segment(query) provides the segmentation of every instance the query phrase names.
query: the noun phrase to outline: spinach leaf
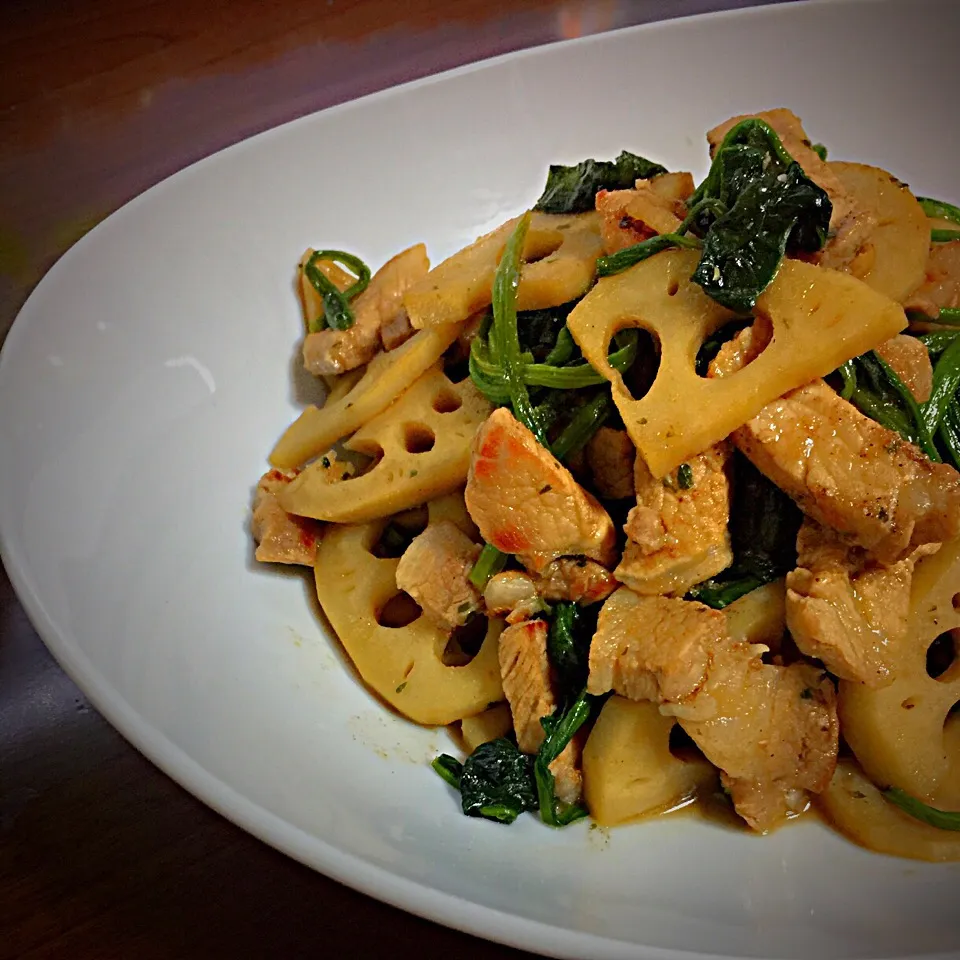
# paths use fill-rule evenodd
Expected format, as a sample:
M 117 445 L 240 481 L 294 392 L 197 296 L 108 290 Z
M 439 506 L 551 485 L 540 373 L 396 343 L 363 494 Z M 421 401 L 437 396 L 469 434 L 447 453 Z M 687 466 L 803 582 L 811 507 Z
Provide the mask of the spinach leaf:
M 691 588 L 686 597 L 720 610 L 753 590 L 784 575 L 796 565 L 796 539 L 803 515 L 790 498 L 768 479 L 741 454 L 735 453 L 734 458 L 734 495 L 731 507 L 731 534 L 734 563 L 720 574 Z
M 888 788 L 882 792 L 885 798 L 912 817 L 935 828 L 952 831 L 960 831 L 960 812 L 944 811 L 930 806 L 898 788 Z
M 612 190 L 632 188 L 636 179 L 648 179 L 656 175 L 666 172 L 666 167 L 624 150 L 614 161 L 598 161 L 591 158 L 573 166 L 550 165 L 546 186 L 534 209 L 542 212 L 558 214 L 580 213 L 595 209 L 595 194 L 602 189 Z
M 568 804 L 557 798 L 555 791 L 555 778 L 548 768 L 592 714 L 594 700 L 584 689 L 566 712 L 557 711 L 552 717 L 540 718 L 545 732 L 545 738 L 536 756 L 534 773 L 538 802 L 541 818 L 545 824 L 555 827 L 565 826 L 588 815 L 588 810 L 577 804 Z
M 561 703 L 573 702 L 585 685 L 587 680 L 590 643 L 596 628 L 598 610 L 597 606 L 583 607 L 573 602 L 562 601 L 554 605 L 547 640 L 547 651 L 550 662 L 554 669 L 558 687 L 558 697 Z
M 533 773 L 534 757 L 521 753 L 513 742 L 505 738 L 500 738 L 478 746 L 462 765 L 448 754 L 440 755 L 433 763 L 433 768 L 449 783 L 460 790 L 462 811 L 466 815 L 486 818 L 510 824 L 524 811 L 537 809 L 539 802 L 535 787 Z
M 708 175 L 687 203 L 691 208 L 707 199 L 718 200 L 727 211 L 711 221 L 702 217 L 698 226 L 705 231 L 703 253 L 692 279 L 719 303 L 741 314 L 751 311 L 761 293 L 775 277 L 785 252 L 816 252 L 826 240 L 832 208 L 828 195 L 807 176 L 784 148 L 777 134 L 763 121 L 748 118 L 731 129 L 716 153 Z
M 811 149 L 819 156 L 822 161 L 827 161 L 828 149 L 823 143 L 816 143 L 811 145 Z
M 843 364 L 839 371 L 845 383 L 840 395 L 849 400 L 864 414 L 922 449 L 931 460 L 939 461 L 940 457 L 931 437 L 926 420 L 913 395 L 883 358 L 873 350 Z
M 928 436 L 935 434 L 949 406 L 957 404 L 957 390 L 960 385 L 960 338 L 955 337 L 939 357 L 933 371 L 931 394 L 929 398 L 920 408 Z

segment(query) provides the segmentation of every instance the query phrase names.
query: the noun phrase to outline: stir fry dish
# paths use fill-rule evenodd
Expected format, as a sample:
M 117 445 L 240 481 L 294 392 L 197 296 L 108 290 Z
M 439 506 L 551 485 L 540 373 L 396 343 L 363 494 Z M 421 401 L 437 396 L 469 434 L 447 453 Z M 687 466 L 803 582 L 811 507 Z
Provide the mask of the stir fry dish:
M 307 249 L 297 269 L 305 326 L 303 366 L 326 384 L 326 403 L 307 407 L 282 435 L 255 492 L 251 527 L 261 562 L 313 566 L 319 605 L 365 684 L 390 707 L 418 725 L 451 725 L 457 748 L 436 758 L 430 780 L 468 815 L 509 824 L 526 812 L 557 828 L 588 816 L 604 826 L 633 821 L 710 799 L 755 832 L 767 833 L 813 806 L 848 838 L 881 852 L 926 860 L 960 860 L 960 263 L 960 208 L 915 194 L 892 173 L 864 163 L 831 160 L 789 109 L 730 118 L 707 134 L 711 163 L 702 182 L 634 154 L 549 168 L 545 191 L 533 207 L 431 268 L 423 243 L 400 252 L 375 272 L 351 252 Z

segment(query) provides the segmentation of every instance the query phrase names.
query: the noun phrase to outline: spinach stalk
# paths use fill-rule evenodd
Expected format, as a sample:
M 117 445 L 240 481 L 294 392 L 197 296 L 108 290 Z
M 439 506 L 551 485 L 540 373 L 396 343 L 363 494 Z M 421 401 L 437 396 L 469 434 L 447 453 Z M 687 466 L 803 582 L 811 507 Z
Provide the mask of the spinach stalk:
M 697 239 L 687 237 L 678 233 L 659 234 L 641 242 L 620 250 L 613 254 L 599 258 L 597 262 L 597 276 L 604 277 L 619 273 L 654 255 L 672 247 L 698 248 L 702 245 Z
M 960 338 L 955 337 L 939 357 L 933 371 L 931 394 L 929 398 L 921 407 L 921 412 L 928 436 L 933 436 L 937 431 L 948 407 L 957 403 L 956 391 L 960 383 Z
M 953 831 L 960 831 L 960 812 L 944 811 L 928 805 L 899 788 L 889 788 L 882 791 L 885 798 L 913 818 L 938 829 Z
M 534 774 L 540 814 L 544 823 L 553 827 L 566 826 L 588 815 L 588 810 L 577 804 L 567 804 L 556 797 L 554 776 L 548 767 L 560 754 L 577 732 L 589 718 L 592 712 L 592 699 L 584 690 L 565 713 L 540 719 L 545 732 L 545 737 L 534 762 Z
M 304 266 L 304 274 L 321 298 L 323 309 L 321 315 L 310 322 L 308 331 L 312 333 L 328 327 L 339 330 L 346 330 L 353 326 L 355 318 L 349 302 L 367 287 L 371 278 L 371 270 L 359 257 L 344 251 L 325 249 L 313 253 Z M 340 264 L 348 268 L 358 279 L 342 293 L 321 271 L 316 264 L 322 261 L 328 261 Z

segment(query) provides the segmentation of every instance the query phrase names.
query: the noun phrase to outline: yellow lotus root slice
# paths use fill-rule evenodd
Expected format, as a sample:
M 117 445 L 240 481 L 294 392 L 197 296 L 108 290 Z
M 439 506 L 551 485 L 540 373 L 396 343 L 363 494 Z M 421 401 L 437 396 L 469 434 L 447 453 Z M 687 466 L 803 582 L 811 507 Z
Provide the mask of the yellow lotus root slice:
M 830 784 L 817 800 L 817 805 L 836 828 L 851 839 L 869 849 L 882 853 L 924 861 L 943 862 L 960 860 L 960 834 L 930 826 L 910 816 L 888 801 L 852 760 L 841 760 Z
M 885 170 L 865 164 L 831 161 L 827 165 L 846 189 L 853 205 L 855 217 L 858 211 L 866 213 L 872 224 L 858 250 L 841 254 L 839 258 L 832 256 L 834 240 L 826 246 L 822 259 L 823 265 L 844 269 L 877 291 L 899 302 L 903 301 L 923 282 L 930 241 L 930 226 L 925 213 L 907 186 Z M 841 243 L 845 227 L 840 224 L 837 241 Z
M 446 666 L 441 658 L 451 635 L 421 616 L 402 627 L 381 626 L 382 611 L 398 593 L 395 577 L 398 559 L 379 559 L 371 552 L 385 526 L 386 520 L 362 525 L 347 525 L 330 528 L 318 551 L 315 564 L 315 577 L 318 600 L 327 618 L 365 683 L 399 712 L 415 722 L 428 725 L 445 725 L 479 713 L 503 698 L 497 651 L 501 621 L 490 620 L 479 653 L 464 666 Z
M 952 777 L 960 777 L 960 741 L 954 740 L 950 746 L 944 736 L 948 713 L 960 700 L 960 661 L 955 657 L 951 666 L 935 679 L 927 672 L 927 650 L 940 635 L 960 627 L 960 539 L 944 544 L 938 552 L 919 561 L 915 571 L 911 596 L 911 611 L 906 633 L 889 652 L 892 680 L 887 686 L 872 689 L 850 681 L 840 682 L 838 706 L 844 736 L 867 775 L 880 786 L 896 786 L 931 804 L 940 790 Z
M 699 261 L 697 251 L 670 251 L 656 255 L 616 276 L 601 279 L 568 317 L 568 327 L 590 364 L 611 382 L 614 399 L 630 437 L 655 477 L 661 477 L 726 436 L 784 393 L 834 370 L 840 364 L 896 334 L 907 325 L 902 307 L 850 276 L 797 261 L 785 259 L 774 282 L 759 298 L 755 312 L 768 317 L 773 324 L 773 340 L 756 360 L 727 379 L 699 378 L 693 365 L 704 340 L 735 316 L 710 298 L 690 278 Z M 660 367 L 647 395 L 635 400 L 607 358 L 610 339 L 622 329 L 645 328 L 660 342 Z
M 461 327 L 452 325 L 419 332 L 395 350 L 378 354 L 368 365 L 362 377 L 349 391 L 320 408 L 311 405 L 290 425 L 271 452 L 270 464 L 282 469 L 292 469 L 323 453 L 339 440 L 351 434 L 385 409 L 422 374 L 433 365 L 458 336 Z
M 669 738 L 677 719 L 662 716 L 655 703 L 633 701 L 614 695 L 606 701 L 585 745 L 582 759 L 585 798 L 592 817 L 600 824 L 611 826 L 646 815 L 664 812 L 691 798 L 700 790 L 716 781 L 717 771 L 705 760 L 686 760 L 678 758 L 670 751 Z
M 468 379 L 455 385 L 446 377 L 439 361 L 383 412 L 372 419 L 343 445 L 350 450 L 380 459 L 367 473 L 332 484 L 322 482 L 322 459 L 308 466 L 282 492 L 281 505 L 288 513 L 341 523 L 359 523 L 393 514 L 458 489 L 466 482 L 472 442 L 478 428 L 490 413 L 491 406 Z
M 532 261 L 523 265 L 517 293 L 517 309 L 524 310 L 547 308 L 574 300 L 588 290 L 595 277 L 597 259 L 602 253 L 599 216 L 594 212 L 570 215 L 555 215 L 536 212 L 532 217 L 524 249 L 524 259 Z M 441 263 L 404 295 L 404 303 L 413 326 L 418 329 L 459 322 L 490 305 L 493 276 L 506 243 L 518 221 L 516 217 Z

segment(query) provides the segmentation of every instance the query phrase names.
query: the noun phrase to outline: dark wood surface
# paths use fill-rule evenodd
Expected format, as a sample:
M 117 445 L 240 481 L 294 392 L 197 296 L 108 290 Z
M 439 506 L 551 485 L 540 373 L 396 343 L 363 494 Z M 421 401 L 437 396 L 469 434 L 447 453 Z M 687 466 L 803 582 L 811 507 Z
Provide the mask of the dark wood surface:
M 285 120 L 409 79 L 508 50 L 671 16 L 750 4 L 744 0 L 408 0 L 32 0 L 0 0 L 0 341 L 39 277 L 90 227 L 151 184 L 204 155 Z M 284 857 L 219 817 L 154 768 L 99 716 L 46 652 L 0 569 L 0 958 L 99 960 L 334 956 L 530 957 L 436 926 L 358 894 Z

